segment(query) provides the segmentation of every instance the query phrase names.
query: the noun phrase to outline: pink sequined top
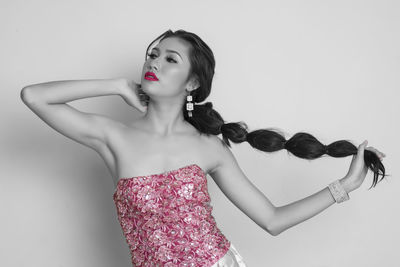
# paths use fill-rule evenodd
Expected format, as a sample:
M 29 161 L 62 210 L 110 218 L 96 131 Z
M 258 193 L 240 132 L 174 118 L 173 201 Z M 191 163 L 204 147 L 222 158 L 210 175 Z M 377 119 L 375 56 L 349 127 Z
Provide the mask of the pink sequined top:
M 119 221 L 131 252 L 132 266 L 211 266 L 226 254 L 230 246 L 230 242 L 222 233 L 216 225 L 212 212 L 212 208 L 207 188 L 207 181 L 205 173 L 196 163 L 177 169 L 158 174 L 119 179 L 113 197 L 117 210 Z

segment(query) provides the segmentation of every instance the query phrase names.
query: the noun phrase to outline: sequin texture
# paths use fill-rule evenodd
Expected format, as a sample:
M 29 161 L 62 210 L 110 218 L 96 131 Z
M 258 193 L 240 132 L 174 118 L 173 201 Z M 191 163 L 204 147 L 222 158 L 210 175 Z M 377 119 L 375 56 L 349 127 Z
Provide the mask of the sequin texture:
M 156 174 L 119 179 L 113 197 L 117 210 L 118 218 L 131 253 L 132 266 L 211 266 L 226 254 L 230 246 L 230 241 L 225 237 L 217 226 L 212 213 L 212 208 L 208 191 L 206 175 L 202 169 L 195 163 L 178 169 Z

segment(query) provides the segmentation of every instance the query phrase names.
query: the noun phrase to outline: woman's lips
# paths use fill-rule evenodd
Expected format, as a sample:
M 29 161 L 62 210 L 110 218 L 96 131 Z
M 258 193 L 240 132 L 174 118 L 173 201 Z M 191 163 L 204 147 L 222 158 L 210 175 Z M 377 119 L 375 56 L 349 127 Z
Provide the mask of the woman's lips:
M 152 72 L 146 72 L 145 75 L 145 77 L 143 77 L 147 80 L 152 81 L 158 81 L 158 79 L 156 75 Z

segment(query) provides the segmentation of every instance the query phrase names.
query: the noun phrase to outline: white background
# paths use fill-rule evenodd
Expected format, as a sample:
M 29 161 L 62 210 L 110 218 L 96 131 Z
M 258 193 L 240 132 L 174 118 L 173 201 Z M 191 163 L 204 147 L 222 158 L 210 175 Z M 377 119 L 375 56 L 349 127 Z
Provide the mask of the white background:
M 118 222 L 112 196 L 114 192 L 111 176 L 101 158 L 93 151 L 67 138 L 50 128 L 23 104 L 19 96 L 21 88 L 30 84 L 58 80 L 127 77 L 139 79 L 147 45 L 164 31 L 182 29 L 196 33 L 213 49 L 217 65 L 210 100 L 226 121 L 245 121 L 251 130 L 273 127 L 284 132 L 286 140 L 299 131 L 311 133 L 325 145 L 345 138 L 357 146 L 365 139 L 387 155 L 383 162 L 390 176 L 368 192 L 373 177 L 370 171 L 363 186 L 350 194 L 350 201 L 334 205 L 316 216 L 274 237 L 265 232 L 238 209 L 223 195 L 208 175 L 209 188 L 217 224 L 243 257 L 248 266 L 309 267 L 400 266 L 397 247 L 400 242 L 399 189 L 398 167 L 400 43 L 399 1 L 310 1 L 76 1 L 41 1 L 1 0 L 0 5 L 1 136 L 0 201 L 0 266 L 86 267 L 131 266 L 129 251 Z M 246 143 L 233 146 L 232 150 L 246 175 L 275 205 L 281 206 L 315 193 L 346 174 L 352 157 L 341 158 L 323 157 L 312 161 L 298 158 L 283 150 L 271 154 L 255 150 Z M 105 96 L 69 102 L 81 111 L 100 113 L 124 122 L 132 120 L 138 113 L 127 105 L 119 96 Z

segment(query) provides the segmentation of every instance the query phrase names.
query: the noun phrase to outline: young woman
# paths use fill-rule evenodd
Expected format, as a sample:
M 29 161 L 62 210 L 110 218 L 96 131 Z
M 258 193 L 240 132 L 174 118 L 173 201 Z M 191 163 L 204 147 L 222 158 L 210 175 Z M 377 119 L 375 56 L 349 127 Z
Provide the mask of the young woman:
M 215 64 L 213 53 L 207 45 L 195 34 L 181 30 L 174 32 L 169 30 L 154 40 L 148 47 L 140 84 L 124 78 L 101 80 L 58 81 L 26 86 L 21 90 L 21 97 L 31 110 L 58 132 L 96 151 L 103 158 L 111 173 L 115 184 L 114 200 L 118 214 L 118 218 L 131 252 L 132 264 L 136 266 L 245 266 L 243 259 L 233 245 L 218 228 L 212 215 L 206 177 L 208 173 L 227 197 L 259 226 L 274 236 L 314 216 L 333 204 L 349 199 L 348 193 L 360 187 L 366 176 L 369 167 L 374 173 L 374 187 L 380 174 L 385 178 L 385 170 L 381 160 L 386 155 L 372 147 L 366 147 L 367 140 L 357 147 L 343 139 L 326 146 L 307 133 L 298 133 L 288 140 L 276 132 L 264 129 L 248 132 L 245 123 L 225 123 L 219 113 L 212 108 L 211 102 L 196 104 L 205 100 L 210 93 Z M 278 208 L 253 185 L 242 171 L 230 149 L 229 140 L 236 143 L 247 141 L 255 148 L 268 152 L 276 151 L 284 148 L 300 158 L 313 159 L 326 154 L 335 157 L 354 156 L 346 176 L 335 181 L 322 190 L 301 200 Z M 119 94 L 128 104 L 142 112 L 143 116 L 127 125 L 100 115 L 80 112 L 66 103 L 79 98 Z M 217 136 L 222 133 L 222 140 Z

